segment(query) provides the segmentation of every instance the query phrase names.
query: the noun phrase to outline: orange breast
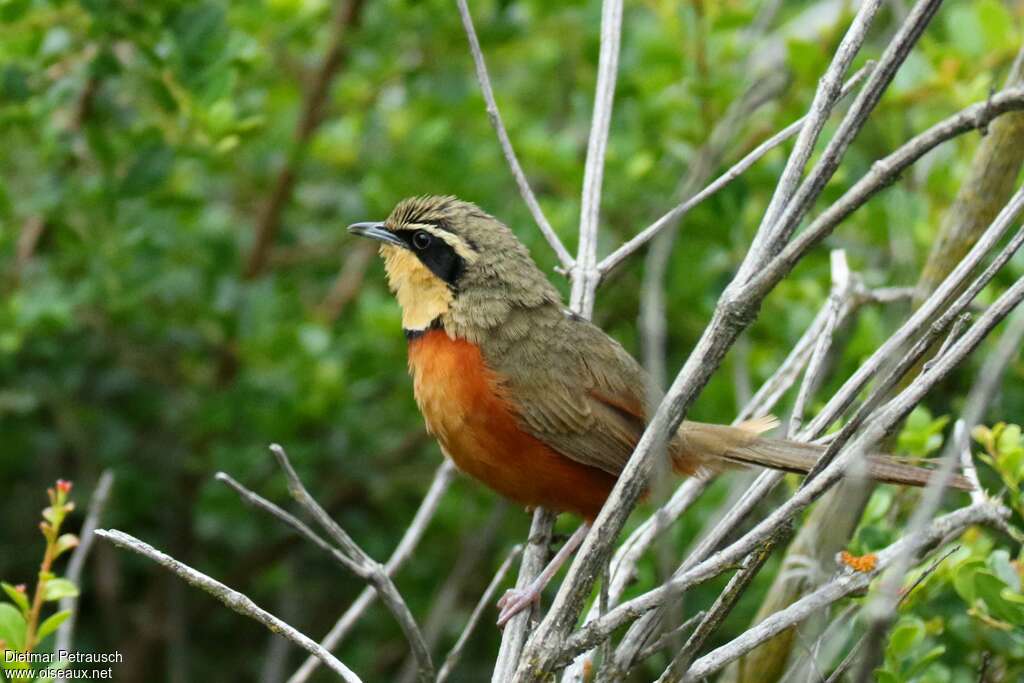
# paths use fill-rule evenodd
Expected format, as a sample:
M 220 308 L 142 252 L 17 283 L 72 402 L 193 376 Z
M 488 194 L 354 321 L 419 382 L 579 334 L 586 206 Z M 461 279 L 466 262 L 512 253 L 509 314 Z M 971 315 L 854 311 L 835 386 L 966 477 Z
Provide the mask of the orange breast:
M 416 399 L 430 432 L 437 438 L 446 453 L 460 469 L 510 499 L 526 506 L 542 506 L 553 510 L 574 512 L 587 519 L 594 519 L 613 486 L 616 478 L 602 470 L 581 464 L 554 451 L 541 441 L 521 429 L 500 385 L 499 378 L 485 364 L 478 348 L 467 341 L 450 339 L 443 330 L 431 330 L 409 342 L 409 363 Z

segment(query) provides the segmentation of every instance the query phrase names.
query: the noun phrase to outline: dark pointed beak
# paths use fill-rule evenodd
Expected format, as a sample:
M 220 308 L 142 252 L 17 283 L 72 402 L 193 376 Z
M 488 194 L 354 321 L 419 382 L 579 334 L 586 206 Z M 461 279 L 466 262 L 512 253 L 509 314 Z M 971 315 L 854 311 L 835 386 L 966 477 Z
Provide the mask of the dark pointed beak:
M 361 236 L 376 240 L 399 247 L 407 248 L 408 245 L 384 227 L 384 222 L 361 222 L 350 225 L 347 229 L 350 234 Z

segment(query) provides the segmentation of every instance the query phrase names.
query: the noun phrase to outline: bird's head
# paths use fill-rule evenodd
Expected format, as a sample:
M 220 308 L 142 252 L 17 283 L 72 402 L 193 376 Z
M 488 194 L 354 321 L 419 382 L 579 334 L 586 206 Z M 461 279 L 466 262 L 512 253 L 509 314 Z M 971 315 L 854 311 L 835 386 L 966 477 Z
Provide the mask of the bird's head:
M 422 330 L 440 323 L 451 335 L 472 336 L 482 330 L 501 325 L 511 310 L 559 302 L 560 296 L 532 260 L 527 250 L 509 228 L 471 203 L 449 196 L 427 196 L 401 200 L 385 221 L 357 223 L 348 227 L 350 233 L 379 241 L 388 281 L 402 309 L 403 327 L 408 333 Z

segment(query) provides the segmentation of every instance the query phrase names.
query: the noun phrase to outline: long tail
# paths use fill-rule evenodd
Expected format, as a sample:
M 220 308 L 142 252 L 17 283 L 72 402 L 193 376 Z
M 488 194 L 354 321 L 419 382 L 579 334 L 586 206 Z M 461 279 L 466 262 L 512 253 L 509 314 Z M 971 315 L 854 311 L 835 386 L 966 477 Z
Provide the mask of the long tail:
M 685 422 L 679 431 L 673 457 L 677 469 L 686 472 L 703 467 L 718 469 L 725 463 L 745 466 L 754 465 L 798 473 L 808 473 L 824 450 L 822 446 L 763 436 L 759 433 L 773 427 L 778 423 L 772 418 L 760 418 L 734 427 L 692 422 Z M 867 475 L 876 481 L 923 487 L 927 485 L 934 473 L 928 469 L 899 462 L 886 455 L 872 455 L 867 458 Z M 970 492 L 974 488 L 968 479 L 957 474 L 950 479 L 949 486 Z

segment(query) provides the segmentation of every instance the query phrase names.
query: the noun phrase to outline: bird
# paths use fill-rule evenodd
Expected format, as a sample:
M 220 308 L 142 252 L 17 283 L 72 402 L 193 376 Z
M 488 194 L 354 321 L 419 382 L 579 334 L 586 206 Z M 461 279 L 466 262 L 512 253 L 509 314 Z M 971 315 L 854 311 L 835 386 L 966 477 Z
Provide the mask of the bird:
M 420 196 L 401 200 L 384 221 L 358 222 L 347 227 L 351 234 L 378 241 L 387 281 L 399 305 L 415 399 L 428 429 L 457 468 L 517 504 L 577 514 L 584 521 L 531 585 L 507 591 L 499 601 L 499 626 L 538 601 L 542 590 L 581 543 L 634 450 L 659 399 L 644 369 L 619 343 L 593 323 L 565 308 L 560 294 L 509 227 L 474 204 L 451 196 Z M 681 476 L 703 476 L 736 467 L 759 466 L 806 474 L 824 450 L 822 446 L 764 435 L 779 422 L 767 415 L 731 426 L 684 421 L 665 447 L 668 467 Z M 878 481 L 918 486 L 927 485 L 930 471 L 880 455 L 867 457 L 867 475 Z M 955 476 L 950 485 L 969 490 L 971 486 L 963 476 Z

